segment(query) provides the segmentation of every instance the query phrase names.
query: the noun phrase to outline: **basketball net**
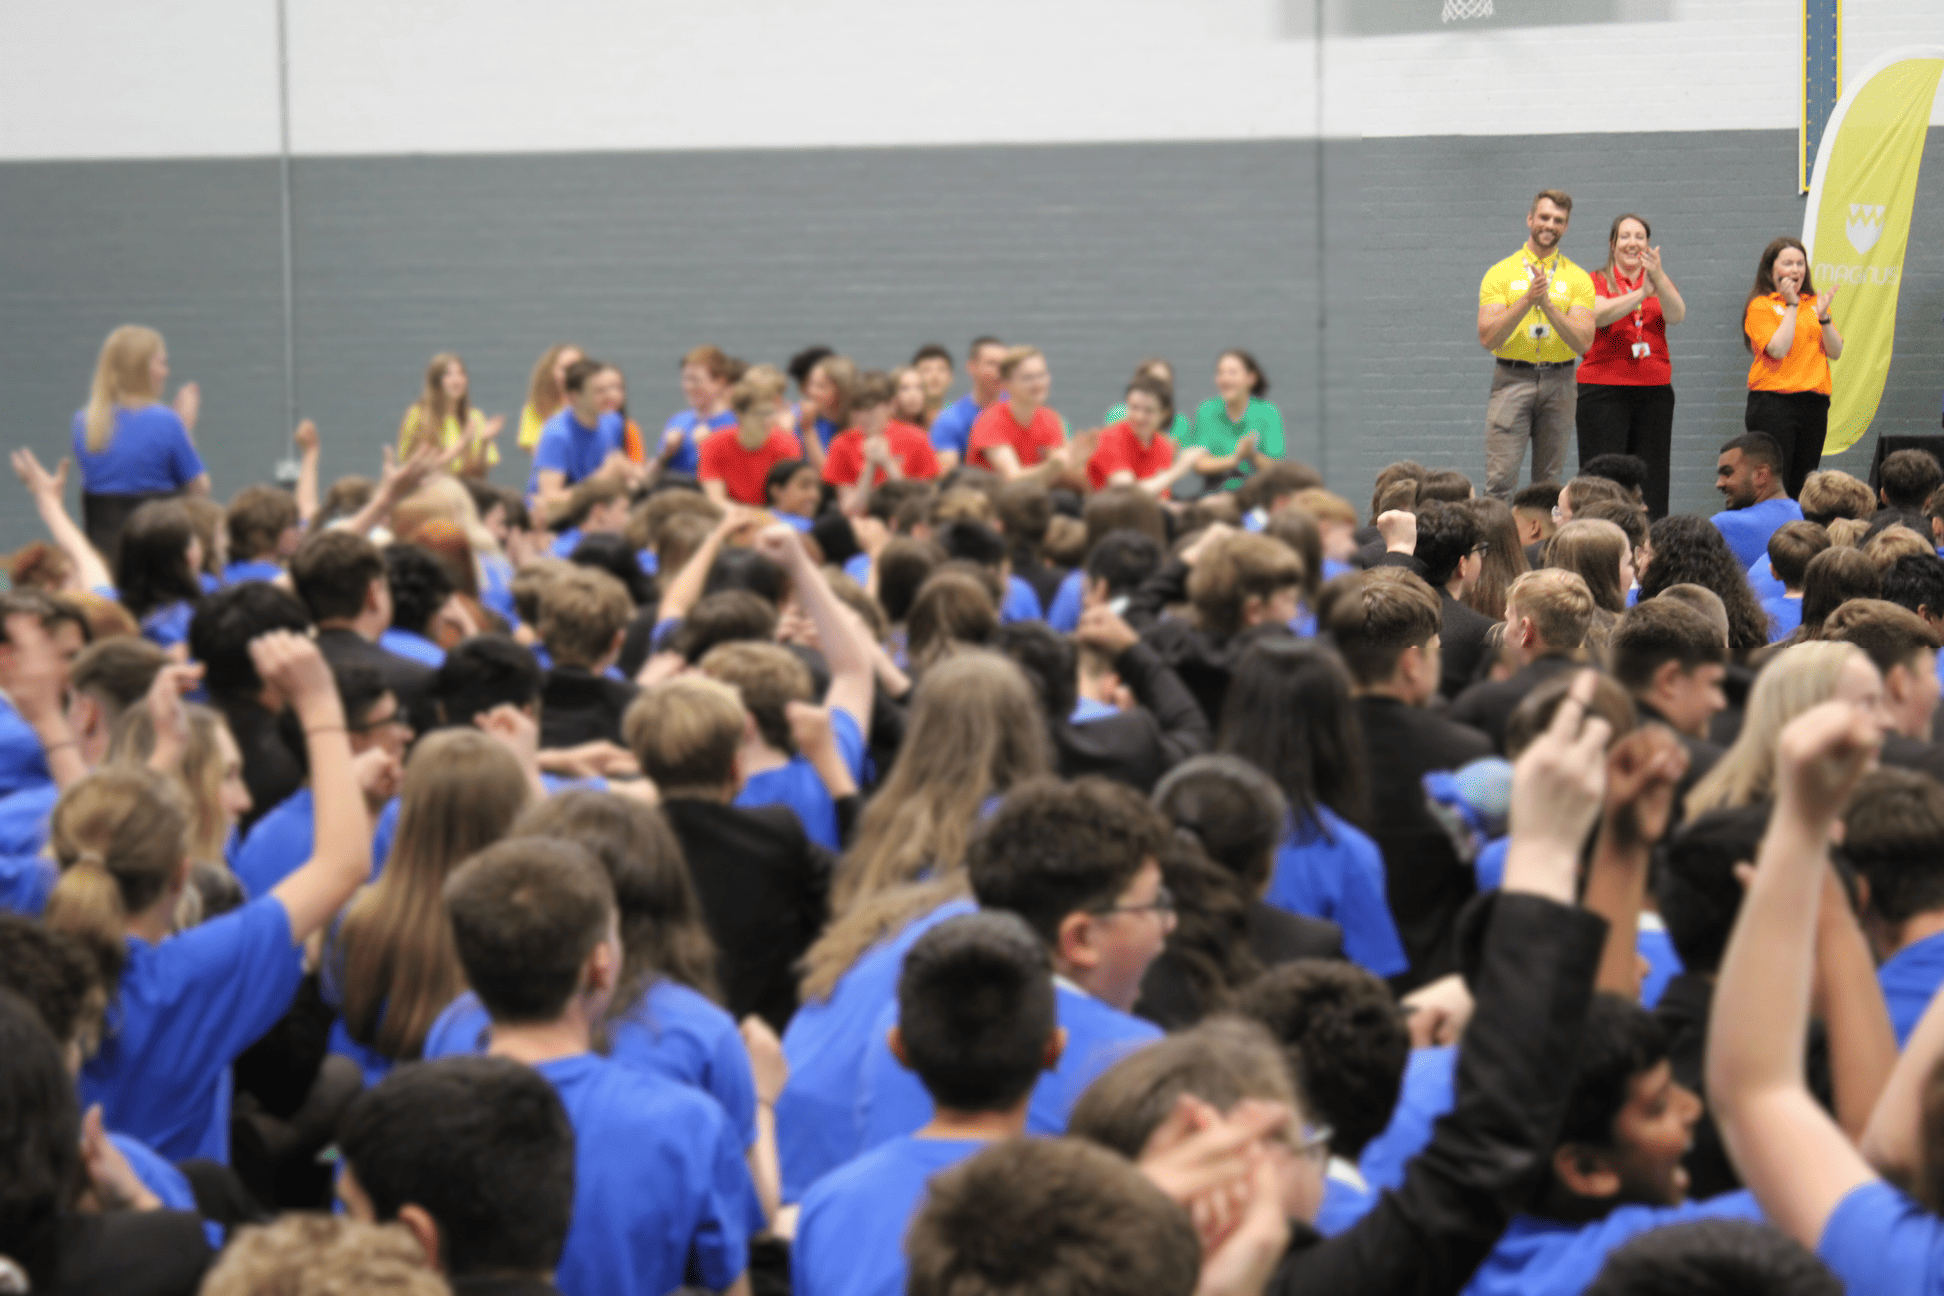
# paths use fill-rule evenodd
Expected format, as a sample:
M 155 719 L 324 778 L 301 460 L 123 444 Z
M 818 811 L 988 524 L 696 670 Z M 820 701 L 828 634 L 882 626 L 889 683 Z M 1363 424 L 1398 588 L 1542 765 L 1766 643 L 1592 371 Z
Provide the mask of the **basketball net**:
M 1493 0 L 1444 0 L 1442 12 L 1442 21 L 1446 23 L 1494 16 Z

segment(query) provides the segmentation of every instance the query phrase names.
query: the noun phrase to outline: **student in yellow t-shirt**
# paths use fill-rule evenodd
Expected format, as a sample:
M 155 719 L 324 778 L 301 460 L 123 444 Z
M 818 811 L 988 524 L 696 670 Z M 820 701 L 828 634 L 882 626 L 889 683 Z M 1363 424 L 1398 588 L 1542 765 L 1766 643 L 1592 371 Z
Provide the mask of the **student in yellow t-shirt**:
M 1490 267 L 1480 283 L 1477 340 L 1496 357 L 1486 425 L 1487 494 L 1507 500 L 1516 488 L 1528 441 L 1533 448 L 1532 481 L 1559 481 L 1564 467 L 1568 436 L 1575 427 L 1577 392 L 1575 366 L 1595 338 L 1594 289 L 1589 274 L 1561 254 L 1559 247 L 1568 226 L 1573 199 L 1562 191 L 1547 189 L 1535 196 L 1527 216 L 1528 239 L 1519 250 Z
M 531 454 L 538 444 L 543 426 L 566 402 L 563 381 L 566 369 L 586 356 L 583 349 L 573 343 L 556 343 L 548 348 L 537 361 L 530 379 L 528 400 L 522 410 L 518 438 L 518 446 Z
M 399 430 L 398 459 L 403 463 L 416 451 L 421 437 L 434 428 L 441 446 L 454 452 L 446 467 L 457 475 L 484 479 L 499 458 L 496 438 L 506 422 L 502 414 L 488 418 L 472 406 L 469 397 L 469 377 L 462 360 L 454 353 L 440 353 L 430 360 L 421 399 L 407 410 Z
M 1836 289 L 1817 295 L 1801 241 L 1785 236 L 1773 240 L 1763 252 L 1744 315 L 1744 342 L 1751 354 L 1745 422 L 1746 430 L 1765 432 L 1777 441 L 1784 454 L 1783 486 L 1790 499 L 1798 498 L 1808 474 L 1817 469 L 1826 439 L 1832 379 L 1829 362 L 1841 356 L 1843 339 L 1829 317 Z

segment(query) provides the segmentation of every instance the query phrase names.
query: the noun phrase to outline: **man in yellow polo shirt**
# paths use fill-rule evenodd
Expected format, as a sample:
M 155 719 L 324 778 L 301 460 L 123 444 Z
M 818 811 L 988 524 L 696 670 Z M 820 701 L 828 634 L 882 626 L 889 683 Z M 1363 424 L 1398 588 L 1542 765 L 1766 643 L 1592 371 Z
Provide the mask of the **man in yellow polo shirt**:
M 1532 481 L 1561 481 L 1568 438 L 1575 425 L 1577 361 L 1595 338 L 1594 289 L 1590 275 L 1560 253 L 1559 246 L 1568 226 L 1573 199 L 1562 191 L 1547 189 L 1535 196 L 1527 217 L 1528 239 L 1521 248 L 1490 268 L 1480 282 L 1478 340 L 1496 359 L 1488 407 L 1486 493 L 1507 500 L 1516 488 L 1528 440 L 1533 448 Z

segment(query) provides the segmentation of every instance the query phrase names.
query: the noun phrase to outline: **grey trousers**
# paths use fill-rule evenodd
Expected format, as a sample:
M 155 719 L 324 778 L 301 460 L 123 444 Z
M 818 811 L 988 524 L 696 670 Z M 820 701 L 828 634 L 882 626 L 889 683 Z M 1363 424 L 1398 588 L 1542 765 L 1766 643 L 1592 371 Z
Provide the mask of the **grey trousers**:
M 1507 501 L 1518 488 L 1520 471 L 1529 441 L 1533 450 L 1532 482 L 1561 482 L 1569 437 L 1574 430 L 1577 398 L 1576 365 L 1566 365 L 1545 369 L 1529 369 L 1496 362 L 1488 402 L 1486 436 L 1487 471 L 1485 493 Z

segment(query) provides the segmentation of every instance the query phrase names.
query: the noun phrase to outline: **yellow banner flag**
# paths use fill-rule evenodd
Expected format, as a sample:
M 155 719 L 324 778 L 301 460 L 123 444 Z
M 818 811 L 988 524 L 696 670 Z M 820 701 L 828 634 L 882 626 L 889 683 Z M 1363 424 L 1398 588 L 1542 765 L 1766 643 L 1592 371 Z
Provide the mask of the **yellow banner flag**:
M 1909 47 L 1886 54 L 1853 80 L 1830 118 L 1815 162 L 1802 239 L 1808 251 L 1817 290 L 1839 289 L 1830 313 L 1843 339 L 1842 356 L 1831 364 L 1833 384 L 1825 454 L 1838 454 L 1856 443 L 1868 430 L 1880 402 L 1892 356 L 1900 282 L 1928 124 L 1944 64 L 1944 47 Z

